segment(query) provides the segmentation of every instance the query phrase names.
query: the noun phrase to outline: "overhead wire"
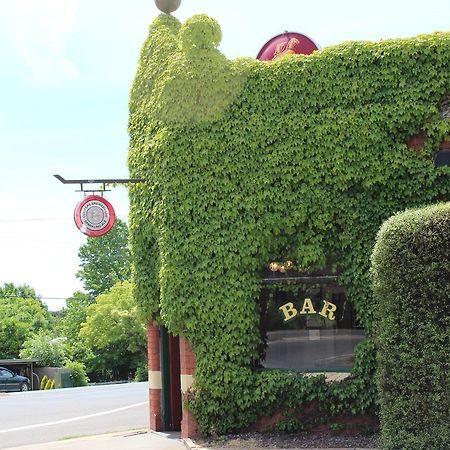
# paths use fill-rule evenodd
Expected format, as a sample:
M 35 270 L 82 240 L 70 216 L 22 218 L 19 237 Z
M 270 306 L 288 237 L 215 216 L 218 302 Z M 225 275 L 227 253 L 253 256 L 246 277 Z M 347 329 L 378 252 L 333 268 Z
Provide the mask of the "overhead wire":
M 67 297 L 27 297 L 11 295 L 6 295 L 4 296 L 0 296 L 0 299 L 16 298 L 19 299 L 28 299 L 47 300 L 57 300 L 66 301 L 71 296 Z

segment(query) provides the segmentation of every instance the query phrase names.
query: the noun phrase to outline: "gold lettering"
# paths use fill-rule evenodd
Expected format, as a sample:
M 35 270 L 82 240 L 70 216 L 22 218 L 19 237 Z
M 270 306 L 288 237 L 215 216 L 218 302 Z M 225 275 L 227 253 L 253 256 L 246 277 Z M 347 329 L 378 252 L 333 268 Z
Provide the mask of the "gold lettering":
M 282 312 L 284 316 L 284 321 L 287 321 L 293 319 L 297 314 L 297 310 L 291 302 L 289 302 L 278 308 L 282 311 Z
M 305 298 L 304 301 L 303 306 L 299 314 L 307 314 L 311 313 L 312 314 L 316 313 L 311 299 L 309 298 Z
M 337 308 L 336 305 L 328 301 L 324 300 L 323 301 L 324 305 L 322 309 L 318 314 L 326 318 L 328 317 L 329 320 L 335 320 L 335 316 L 334 312 L 335 312 Z

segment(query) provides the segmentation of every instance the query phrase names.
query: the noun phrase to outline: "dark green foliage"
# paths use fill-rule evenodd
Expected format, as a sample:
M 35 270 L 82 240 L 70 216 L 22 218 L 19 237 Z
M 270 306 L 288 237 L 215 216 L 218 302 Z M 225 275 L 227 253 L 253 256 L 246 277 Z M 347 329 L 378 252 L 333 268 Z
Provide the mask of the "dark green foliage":
M 373 341 L 367 340 L 360 343 L 356 351 L 354 373 L 353 377 L 338 383 L 326 383 L 324 376 L 307 377 L 298 372 L 271 370 L 252 372 L 248 369 L 240 369 L 232 373 L 229 367 L 224 373 L 211 373 L 206 380 L 202 378 L 203 372 L 197 369 L 196 384 L 206 390 L 212 396 L 208 398 L 197 393 L 193 401 L 188 401 L 188 406 L 199 421 L 203 431 L 207 433 L 224 433 L 242 428 L 264 415 L 270 415 L 281 410 L 290 413 L 293 409 L 299 414 L 310 402 L 319 402 L 322 410 L 317 418 L 325 421 L 340 413 L 358 414 L 373 413 L 377 410 L 376 400 L 376 389 L 373 381 L 375 370 L 375 354 Z M 231 405 L 238 405 L 234 409 L 224 412 L 223 405 L 225 401 Z M 224 386 L 227 393 L 224 398 Z M 306 427 L 311 424 L 301 424 Z
M 369 336 L 377 320 L 378 305 L 372 294 L 369 276 L 370 256 L 380 224 L 397 211 L 449 197 L 448 168 L 435 169 L 432 159 L 440 142 L 450 135 L 450 121 L 443 120 L 437 107 L 450 93 L 450 39 L 448 33 L 374 43 L 349 42 L 305 56 L 290 56 L 270 64 L 248 59 L 227 61 L 216 48 L 217 40 L 208 45 L 185 46 L 184 36 L 216 36 L 211 19 L 193 18 L 181 27 L 171 15 L 156 18 L 143 48 L 137 75 L 130 95 L 130 143 L 129 164 L 131 177 L 144 177 L 147 183 L 130 187 L 131 212 L 130 227 L 134 264 L 135 297 L 148 320 L 163 322 L 172 333 L 186 335 L 196 353 L 198 366 L 190 406 L 204 432 L 223 432 L 244 427 L 262 414 L 292 402 L 306 402 L 309 394 L 302 394 L 308 382 L 298 375 L 252 372 L 249 364 L 256 359 L 260 339 L 257 300 L 261 291 L 260 272 L 271 261 L 292 259 L 307 271 L 323 270 L 328 258 L 339 262 L 340 278 Z M 366 411 L 374 406 L 375 396 L 372 381 L 373 343 L 360 350 L 367 360 L 356 363 L 352 380 L 327 388 L 323 382 L 318 386 L 320 397 L 332 410 Z M 429 138 L 420 155 L 408 148 L 405 142 L 424 128 Z
M 87 318 L 87 313 L 88 307 L 95 302 L 90 295 L 76 291 L 66 302 L 66 307 L 62 310 L 60 319 L 56 331 L 59 336 L 63 336 L 67 338 L 66 346 L 67 350 L 68 358 L 73 361 L 82 361 L 86 362 L 94 358 L 92 351 L 87 344 L 84 339 L 81 338 L 79 334 L 81 327 Z
M 145 360 L 147 352 L 146 328 L 142 321 L 132 295 L 131 282 L 118 282 L 108 292 L 97 297 L 96 302 L 89 306 L 85 323 L 82 324 L 79 335 L 85 344 L 92 352 L 92 359 L 88 359 L 88 367 L 90 372 L 97 372 L 97 376 L 105 378 L 109 377 L 114 380 L 127 378 L 133 375 L 139 365 Z
M 0 287 L 0 297 L 7 297 L 26 298 L 30 298 L 37 299 L 38 297 L 34 289 L 27 285 L 15 285 L 12 283 L 4 283 L 3 287 Z
M 394 216 L 382 225 L 372 257 L 372 268 L 375 292 L 379 302 L 380 316 L 378 335 L 378 379 L 381 407 L 382 443 L 384 449 L 420 450 L 424 449 L 445 450 L 450 449 L 450 277 L 450 202 L 417 210 L 410 210 Z
M 137 382 L 147 381 L 148 379 L 148 366 L 147 361 L 143 361 L 137 366 L 134 380 Z
M 128 229 L 126 224 L 118 218 L 110 232 L 103 236 L 94 238 L 88 237 L 86 243 L 80 247 L 78 255 L 80 259 L 81 270 L 76 275 L 83 283 L 84 288 L 94 297 L 103 293 L 110 289 L 116 282 L 128 280 L 131 275 L 131 260 L 130 251 L 128 245 Z
M 0 287 L 0 359 L 18 358 L 20 350 L 24 341 L 34 333 L 40 330 L 48 330 L 51 325 L 51 316 L 43 302 L 38 298 L 34 290 L 30 287 L 26 285 L 16 286 L 11 283 L 5 283 L 3 287 Z
M 30 334 L 30 325 L 14 318 L 7 317 L 0 319 L 0 359 L 8 359 L 17 358 L 23 343 Z
M 72 375 L 73 385 L 74 387 L 85 386 L 88 384 L 89 380 L 86 373 L 86 367 L 84 363 L 77 361 L 70 361 L 66 363 L 65 367 L 72 370 L 71 377 Z
M 274 426 L 275 431 L 282 433 L 297 433 L 303 431 L 304 431 L 305 428 L 303 423 L 298 420 L 295 416 L 290 416 L 283 420 L 276 423 Z

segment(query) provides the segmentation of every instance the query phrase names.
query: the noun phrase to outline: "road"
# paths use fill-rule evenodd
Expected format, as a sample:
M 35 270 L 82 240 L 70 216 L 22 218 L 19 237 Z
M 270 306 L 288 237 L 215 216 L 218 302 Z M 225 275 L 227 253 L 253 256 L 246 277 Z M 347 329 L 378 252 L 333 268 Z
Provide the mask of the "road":
M 148 382 L 83 387 L 31 392 L 0 394 L 0 409 L 1 413 L 0 428 L 0 449 L 22 445 L 26 445 L 54 441 L 70 437 L 81 436 L 127 430 L 148 428 Z

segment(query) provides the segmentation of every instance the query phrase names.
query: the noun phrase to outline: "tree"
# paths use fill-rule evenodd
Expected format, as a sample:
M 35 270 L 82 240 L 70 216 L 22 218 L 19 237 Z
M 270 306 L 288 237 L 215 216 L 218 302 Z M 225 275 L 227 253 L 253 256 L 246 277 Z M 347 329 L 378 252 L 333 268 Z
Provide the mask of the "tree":
M 81 326 L 86 320 L 88 307 L 94 302 L 91 296 L 88 294 L 77 291 L 66 301 L 66 307 L 62 309 L 57 328 L 57 333 L 66 337 L 70 341 L 75 341 L 79 339 L 79 333 Z
M 30 335 L 40 330 L 48 330 L 51 325 L 51 316 L 46 307 L 38 297 L 33 289 L 26 285 L 16 286 L 12 283 L 5 283 L 0 289 L 0 358 L 17 358 L 23 343 Z
M 34 289 L 26 284 L 17 286 L 12 283 L 4 283 L 3 287 L 0 287 L 0 297 L 7 297 L 28 298 L 32 298 L 37 299 L 38 297 Z
M 56 332 L 59 336 L 63 336 L 67 338 L 67 353 L 69 358 L 74 361 L 88 362 L 88 360 L 93 358 L 93 355 L 83 338 L 81 338 L 79 334 L 82 324 L 86 321 L 88 308 L 93 302 L 92 296 L 81 292 L 75 292 L 66 302 L 66 306 L 61 312 L 61 316 L 58 321 Z
M 115 224 L 110 232 L 103 236 L 99 237 L 88 237 L 86 244 L 80 247 L 78 255 L 80 259 L 81 270 L 77 272 L 76 276 L 82 280 L 85 289 L 94 297 L 105 292 L 113 286 L 117 281 L 124 281 L 130 278 L 131 274 L 131 257 L 128 242 L 128 230 L 127 225 L 122 221 L 117 218 Z
M 132 284 L 128 281 L 116 283 L 109 292 L 99 296 L 94 304 L 89 305 L 86 322 L 82 325 L 80 336 L 85 339 L 95 356 L 91 369 L 103 371 L 112 371 L 112 379 L 123 379 L 128 377 L 146 357 L 146 328 L 139 314 L 138 308 L 132 296 Z
M 44 366 L 59 367 L 63 366 L 66 360 L 66 339 L 63 337 L 54 337 L 49 331 L 41 331 L 29 337 L 24 343 L 20 355 L 21 358 L 30 358 L 37 359 L 39 364 Z
M 0 359 L 8 359 L 17 358 L 23 343 L 29 334 L 29 326 L 25 323 L 13 318 L 2 318 L 0 321 Z
M 34 332 L 40 329 L 49 329 L 51 322 L 51 316 L 44 304 L 39 299 L 27 298 L 17 298 L 13 297 L 3 298 L 0 297 L 0 320 L 7 318 L 13 318 L 28 325 L 30 331 Z

